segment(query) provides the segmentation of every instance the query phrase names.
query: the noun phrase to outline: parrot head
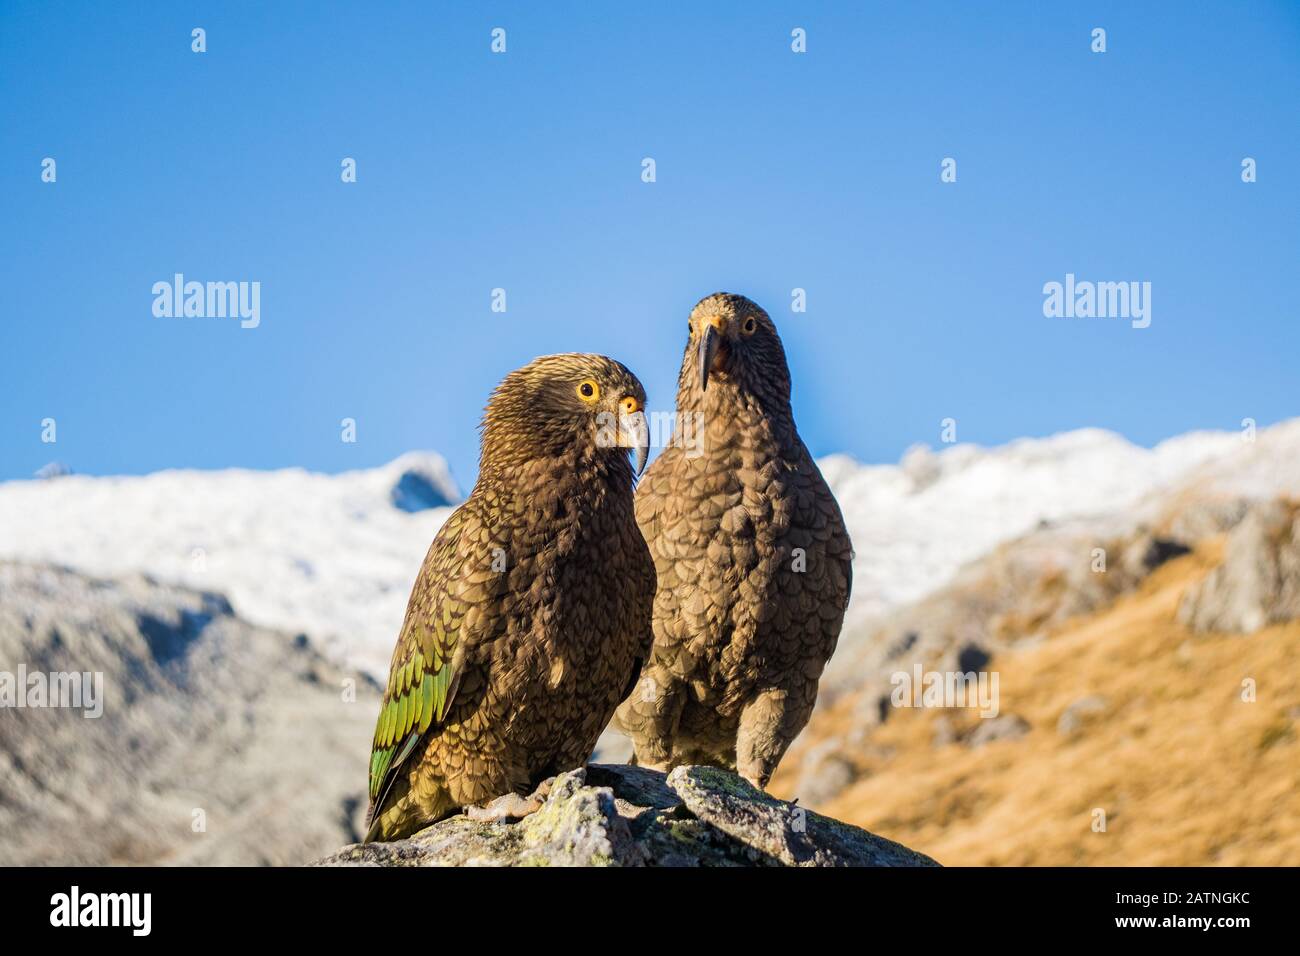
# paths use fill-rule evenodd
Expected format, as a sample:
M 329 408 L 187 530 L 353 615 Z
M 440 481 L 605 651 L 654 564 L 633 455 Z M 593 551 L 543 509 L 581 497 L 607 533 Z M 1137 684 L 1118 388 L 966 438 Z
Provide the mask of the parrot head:
M 649 449 L 649 430 L 644 411 L 646 394 L 641 383 L 627 367 L 615 360 L 597 354 L 569 353 L 543 356 L 508 374 L 493 392 L 483 416 L 482 465 L 509 458 L 530 459 L 577 448 L 597 456 L 634 454 L 636 476 L 644 469 Z
M 699 393 L 707 393 L 711 382 L 724 382 L 742 392 L 761 398 L 770 397 L 777 400 L 789 401 L 790 379 L 784 351 L 774 323 L 764 309 L 744 296 L 726 293 L 716 293 L 701 300 L 693 309 L 689 318 L 689 337 L 682 369 L 682 386 Z

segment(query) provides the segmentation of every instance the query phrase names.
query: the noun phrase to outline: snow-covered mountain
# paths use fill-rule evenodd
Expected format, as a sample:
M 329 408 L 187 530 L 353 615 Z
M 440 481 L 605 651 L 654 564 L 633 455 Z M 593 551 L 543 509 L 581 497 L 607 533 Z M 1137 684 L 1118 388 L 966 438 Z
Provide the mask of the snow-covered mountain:
M 837 454 L 819 462 L 845 514 L 856 554 L 849 623 L 859 624 L 942 587 L 962 565 L 1041 524 L 1152 506 L 1164 495 L 1193 488 L 1199 493 L 1264 497 L 1300 490 L 1300 418 L 1246 436 L 1243 432 L 1193 432 L 1164 441 L 1151 449 L 1134 445 L 1115 432 L 1083 428 L 1041 439 L 1022 439 L 992 449 L 961 443 L 936 452 L 925 446 L 912 447 L 898 465 L 864 466 Z
M 0 557 L 55 563 L 95 575 L 112 576 L 139 571 L 162 581 L 226 594 L 241 617 L 266 627 L 309 634 L 344 663 L 384 676 L 411 586 L 431 541 L 461 495 L 442 456 L 411 452 L 380 468 L 328 475 L 293 469 L 262 472 L 236 469 L 216 471 L 169 470 L 138 477 L 65 476 L 52 479 L 0 483 Z
M 327 476 L 299 470 L 166 471 L 141 477 L 65 477 L 0 483 L 0 557 L 53 562 L 101 576 L 141 571 L 158 579 L 226 594 L 240 615 L 259 625 L 309 634 L 346 663 L 383 677 L 414 577 L 433 537 L 460 496 L 443 460 L 435 454 L 410 454 L 379 468 Z M 842 455 L 820 462 L 843 508 L 857 553 L 850 625 L 854 627 L 946 584 L 963 564 L 1042 523 L 1130 509 L 1194 485 L 1247 495 L 1300 489 L 1300 423 L 1299 419 L 1259 431 L 1252 443 L 1236 432 L 1193 432 L 1145 450 L 1108 431 L 1087 429 L 990 448 L 958 444 L 938 452 L 918 446 L 897 465 L 861 465 Z

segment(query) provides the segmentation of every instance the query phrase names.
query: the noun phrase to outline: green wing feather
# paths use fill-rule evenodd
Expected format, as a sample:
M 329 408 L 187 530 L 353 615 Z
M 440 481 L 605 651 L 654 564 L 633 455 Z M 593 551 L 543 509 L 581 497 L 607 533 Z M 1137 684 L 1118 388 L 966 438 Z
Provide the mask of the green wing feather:
M 449 518 L 433 543 L 413 589 L 401 635 L 396 648 L 372 744 L 368 790 L 371 801 L 371 818 L 376 816 L 395 771 L 412 752 L 430 727 L 443 721 L 451 706 L 459 676 L 455 671 L 458 650 L 463 650 L 462 623 L 474 599 L 488 597 L 478 565 L 490 561 L 490 554 L 475 554 L 477 535 L 466 530 L 478 524 L 463 506 Z
M 425 668 L 423 653 L 416 658 L 421 661 L 422 678 L 398 690 L 391 686 L 385 697 L 372 746 L 369 793 L 372 800 L 376 798 L 389 768 L 400 764 L 410 752 L 403 753 L 396 761 L 392 759 L 400 744 L 415 743 L 435 721 L 442 722 L 449 704 L 448 691 L 452 682 L 452 666 L 447 659 L 437 671 Z

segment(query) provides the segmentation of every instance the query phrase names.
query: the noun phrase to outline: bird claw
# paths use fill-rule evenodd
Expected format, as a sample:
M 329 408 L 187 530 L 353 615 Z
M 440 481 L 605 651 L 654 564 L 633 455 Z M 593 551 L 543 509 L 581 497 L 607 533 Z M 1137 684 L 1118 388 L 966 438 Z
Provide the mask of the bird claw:
M 556 777 L 553 776 L 542 781 L 535 789 L 529 799 L 534 799 L 544 802 L 550 795 Z
M 465 813 L 468 818 L 477 822 L 507 822 L 520 820 L 540 810 L 549 794 L 555 778 L 552 777 L 542 782 L 531 795 L 525 797 L 513 792 L 502 795 L 482 805 L 470 805 L 465 808 Z

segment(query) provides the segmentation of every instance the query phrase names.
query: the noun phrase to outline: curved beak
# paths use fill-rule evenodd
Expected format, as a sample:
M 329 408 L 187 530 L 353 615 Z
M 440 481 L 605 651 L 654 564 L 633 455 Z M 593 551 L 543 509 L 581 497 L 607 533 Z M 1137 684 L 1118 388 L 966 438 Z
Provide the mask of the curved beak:
M 641 475 L 647 463 L 649 451 L 649 431 L 648 424 L 644 411 L 639 410 L 631 414 L 621 414 L 620 419 L 620 444 L 635 451 L 634 470 L 637 477 Z
M 698 361 L 699 377 L 702 391 L 706 391 L 710 372 L 716 357 L 720 343 L 720 334 L 716 326 L 712 324 L 706 324 L 703 329 L 698 347 Z

